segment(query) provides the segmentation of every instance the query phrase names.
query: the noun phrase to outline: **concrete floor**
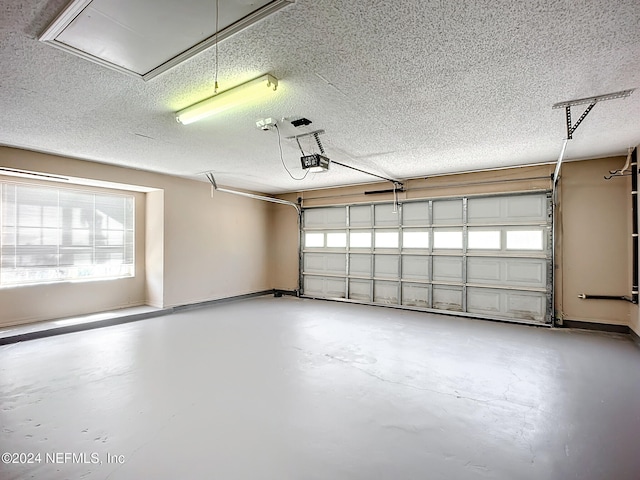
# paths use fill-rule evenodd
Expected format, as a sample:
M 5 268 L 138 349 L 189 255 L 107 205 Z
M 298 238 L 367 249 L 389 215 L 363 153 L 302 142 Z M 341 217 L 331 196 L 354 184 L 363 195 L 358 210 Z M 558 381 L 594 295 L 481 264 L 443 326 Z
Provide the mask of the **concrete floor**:
M 640 476 L 640 350 L 626 336 L 577 331 L 555 330 L 356 305 L 291 298 L 263 297 L 114 326 L 0 346 L 0 452 L 33 455 L 9 458 L 19 463 L 0 463 L 0 479 L 227 479 L 448 479 L 575 479 L 638 480 Z

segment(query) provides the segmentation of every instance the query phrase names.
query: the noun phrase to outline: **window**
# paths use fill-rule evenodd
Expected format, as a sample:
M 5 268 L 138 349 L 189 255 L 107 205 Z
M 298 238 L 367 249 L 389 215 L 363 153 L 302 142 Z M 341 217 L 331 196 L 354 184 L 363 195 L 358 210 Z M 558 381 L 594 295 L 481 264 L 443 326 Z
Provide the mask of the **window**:
M 468 249 L 486 249 L 499 250 L 501 247 L 501 231 L 496 231 L 469 230 L 468 235 Z
M 351 232 L 349 237 L 350 241 L 350 248 L 371 248 L 371 232 Z
M 434 233 L 434 248 L 439 249 L 462 249 L 462 231 L 440 231 L 436 230 Z
M 334 248 L 346 248 L 346 232 L 337 232 L 335 233 L 327 233 L 326 244 L 327 242 L 327 247 Z
M 324 233 L 305 233 L 305 247 L 310 248 L 320 248 L 324 247 Z
M 409 231 L 405 230 L 403 233 L 403 248 L 408 249 L 429 249 L 429 231 Z
M 7 182 L 0 182 L 0 189 L 0 282 L 2 286 L 53 282 L 57 281 L 125 277 L 134 275 L 134 197 L 127 195 L 110 194 Z
M 375 248 L 398 248 L 399 238 L 398 231 L 375 231 Z
M 543 234 L 542 230 L 514 230 L 510 231 L 507 231 L 506 244 L 506 248 L 509 250 L 543 250 Z

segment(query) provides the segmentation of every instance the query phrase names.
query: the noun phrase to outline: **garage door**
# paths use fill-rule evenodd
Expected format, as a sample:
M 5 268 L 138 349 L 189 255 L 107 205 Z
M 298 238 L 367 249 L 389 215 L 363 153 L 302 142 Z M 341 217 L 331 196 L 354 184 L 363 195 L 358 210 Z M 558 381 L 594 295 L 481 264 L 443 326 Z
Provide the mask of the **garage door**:
M 472 316 L 522 322 L 551 323 L 551 206 L 549 193 L 544 193 L 407 201 L 395 207 L 390 203 L 310 208 L 303 209 L 303 248 L 302 263 L 303 295 L 308 297 L 349 300 L 373 304 L 404 306 L 432 311 L 453 311 Z

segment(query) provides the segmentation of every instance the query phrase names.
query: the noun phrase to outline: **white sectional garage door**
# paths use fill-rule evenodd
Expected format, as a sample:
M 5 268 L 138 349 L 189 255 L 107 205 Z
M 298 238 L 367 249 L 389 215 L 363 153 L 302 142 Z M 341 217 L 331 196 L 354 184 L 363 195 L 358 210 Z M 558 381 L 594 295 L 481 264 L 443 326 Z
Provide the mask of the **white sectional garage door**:
M 453 311 L 472 316 L 524 322 L 547 323 L 551 322 L 551 217 L 550 194 L 543 193 L 410 201 L 399 204 L 395 212 L 392 203 L 330 207 L 307 208 L 303 211 L 303 259 L 302 264 L 303 294 L 310 297 L 349 300 L 374 304 L 395 305 L 428 310 Z

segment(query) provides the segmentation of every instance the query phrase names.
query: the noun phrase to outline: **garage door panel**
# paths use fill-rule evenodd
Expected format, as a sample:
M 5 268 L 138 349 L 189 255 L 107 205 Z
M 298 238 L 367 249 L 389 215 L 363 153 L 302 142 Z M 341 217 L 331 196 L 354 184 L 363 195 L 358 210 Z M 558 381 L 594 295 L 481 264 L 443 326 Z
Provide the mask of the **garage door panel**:
M 514 319 L 518 320 L 542 322 L 545 318 L 546 312 L 546 303 L 547 301 L 545 293 L 471 287 L 467 287 L 467 310 L 468 312 Z
M 345 254 L 326 254 L 326 272 L 329 273 L 342 274 L 346 273 L 345 264 Z
M 371 291 L 372 281 L 368 280 L 362 280 L 351 279 L 349 282 L 349 298 L 354 300 L 370 302 L 372 301 L 371 295 Z
M 325 278 L 325 287 L 327 294 L 329 298 L 346 298 L 346 283 L 344 279 L 340 278 Z
M 304 290 L 305 294 L 313 296 L 324 296 L 325 291 L 324 286 L 324 280 L 322 277 L 308 276 L 308 275 L 304 277 Z
M 463 258 L 459 257 L 435 256 L 433 259 L 433 279 L 439 281 L 462 282 Z
M 377 204 L 374 208 L 374 225 L 379 226 L 395 226 L 399 225 L 399 218 L 400 216 L 398 208 L 394 213 L 394 208 L 393 204 Z
M 340 278 L 325 277 L 317 276 L 305 276 L 304 281 L 304 289 L 306 295 L 315 296 L 323 298 L 345 298 L 346 289 L 345 280 Z
M 542 293 L 532 292 L 511 292 L 507 298 L 506 303 L 506 310 L 505 314 L 510 317 L 519 319 L 537 321 L 539 322 L 544 321 L 546 312 L 546 295 Z
M 442 225 L 461 224 L 463 217 L 462 199 L 456 199 L 454 200 L 441 200 L 433 201 L 433 225 Z
M 467 282 L 473 284 L 481 284 L 498 286 L 503 285 L 510 288 L 514 286 L 521 287 L 544 288 L 546 284 L 546 259 L 510 258 L 484 257 L 469 257 L 467 261 Z
M 497 314 L 504 313 L 504 308 L 501 308 L 501 302 L 504 292 L 499 290 L 469 287 L 467 290 L 467 311 L 472 313 L 491 314 Z
M 539 194 L 537 195 L 526 195 L 510 197 L 505 197 L 504 199 L 507 205 L 507 219 L 525 222 L 546 222 L 547 216 L 547 199 L 546 194 Z
M 429 308 L 430 307 L 429 296 L 429 285 L 423 284 L 417 284 L 403 283 L 402 288 L 402 304 L 406 306 Z
M 398 304 L 398 294 L 399 286 L 397 282 L 374 281 L 374 302 L 384 304 Z
M 546 194 L 521 195 L 494 197 L 480 197 L 468 199 L 468 224 L 499 224 L 528 223 L 547 223 L 547 208 L 548 200 Z
M 310 273 L 320 273 L 345 274 L 345 254 L 315 253 L 306 253 L 304 256 L 304 271 Z
M 305 227 L 310 228 L 341 227 L 346 225 L 346 207 L 331 207 L 327 208 L 308 209 L 304 211 L 304 219 Z
M 438 309 L 445 310 L 462 311 L 462 287 L 457 287 L 434 285 L 433 290 L 433 308 Z
M 467 263 L 467 279 L 468 283 L 498 284 L 503 281 L 501 270 L 503 260 L 496 258 L 483 258 L 469 257 Z
M 399 270 L 399 256 L 395 255 L 375 255 L 374 260 L 374 277 L 385 278 L 398 278 Z
M 403 204 L 402 210 L 402 224 L 406 226 L 425 226 L 430 223 L 429 216 L 429 206 L 428 202 L 410 202 Z
M 406 279 L 418 280 L 425 281 L 429 281 L 429 256 L 419 256 L 411 255 L 411 256 L 402 256 L 402 277 Z
M 311 254 L 309 253 L 304 255 L 304 271 L 310 273 L 319 273 L 324 271 L 324 255 L 320 254 Z
M 370 205 L 365 205 L 361 206 L 351 206 L 349 210 L 349 225 L 352 227 L 365 227 L 373 225 L 372 218 L 372 210 Z
M 470 198 L 468 201 L 468 221 L 470 224 L 477 223 L 498 223 L 503 216 L 501 210 L 502 203 L 500 197 L 489 197 L 487 198 Z
M 540 259 L 513 259 L 505 264 L 506 280 L 509 284 L 516 284 L 521 286 L 542 287 L 546 286 L 546 280 L 547 264 L 546 260 Z
M 349 258 L 349 266 L 350 274 L 357 276 L 371 276 L 372 263 L 370 255 L 362 254 L 351 254 Z

